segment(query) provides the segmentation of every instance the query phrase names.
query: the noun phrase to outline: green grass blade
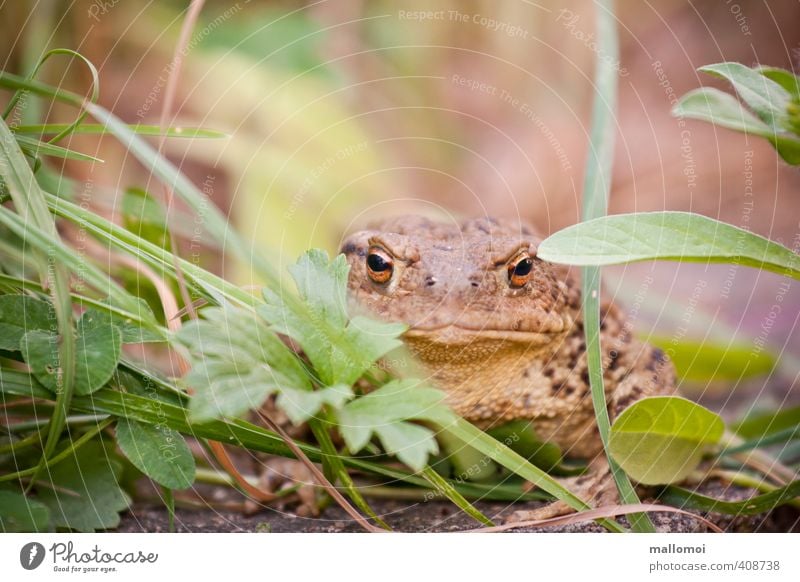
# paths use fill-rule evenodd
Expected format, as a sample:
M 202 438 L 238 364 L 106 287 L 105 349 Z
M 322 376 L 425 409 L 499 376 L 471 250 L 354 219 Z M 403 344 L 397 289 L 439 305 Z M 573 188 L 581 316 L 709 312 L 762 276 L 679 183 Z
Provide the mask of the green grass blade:
M 228 137 L 225 132 L 198 127 L 176 127 L 162 128 L 156 125 L 140 124 L 130 125 L 126 126 L 136 134 L 140 135 L 158 137 L 189 138 L 216 139 Z M 29 134 L 40 135 L 57 134 L 66 130 L 70 125 L 54 123 L 50 124 L 20 125 L 11 129 L 16 134 Z M 72 134 L 106 135 L 110 133 L 106 126 L 99 124 L 92 124 L 82 123 L 71 131 Z
M 618 46 L 613 0 L 596 2 L 598 47 L 595 76 L 596 90 L 593 102 L 590 141 L 583 195 L 583 221 L 606 215 L 612 172 L 615 130 L 614 116 L 616 111 Z M 582 273 L 583 310 L 588 370 L 593 404 L 598 428 L 621 500 L 626 504 L 640 503 L 629 479 L 608 453 L 610 423 L 603 384 L 602 358 L 599 333 L 601 277 L 599 267 L 585 267 Z M 641 532 L 652 532 L 656 530 L 646 514 L 633 514 L 629 516 L 633 530 Z
M 335 486 L 338 481 L 352 502 L 364 513 L 384 529 L 391 530 L 390 526 L 378 516 L 356 487 L 331 439 L 330 435 L 323 422 L 318 419 L 310 419 L 309 424 L 323 454 L 323 465 L 327 468 L 326 476 Z
M 218 441 L 231 445 L 244 447 L 250 450 L 294 458 L 291 451 L 279 436 L 263 428 L 241 420 L 218 420 L 199 424 L 190 422 L 185 408 L 161 401 L 154 403 L 153 399 L 104 388 L 89 396 L 73 398 L 73 408 L 87 413 L 119 416 L 157 425 L 161 423 L 186 435 Z M 505 501 L 538 500 L 543 498 L 537 493 L 526 493 L 521 487 L 502 484 L 450 483 L 463 495 L 478 499 Z M 43 387 L 28 373 L 0 367 L 0 394 L 35 398 L 48 401 L 52 400 L 53 394 Z M 341 455 L 342 462 L 350 468 L 387 478 L 392 482 L 403 482 L 429 490 L 428 481 L 403 469 L 371 462 L 357 458 Z M 298 446 L 315 462 L 322 462 L 323 454 L 319 448 L 297 441 Z
M 280 277 L 271 265 L 265 260 L 230 227 L 224 214 L 177 168 L 159 153 L 156 149 L 134 133 L 125 123 L 105 109 L 95 104 L 88 103 L 84 105 L 92 116 L 103 124 L 143 165 L 186 202 L 193 211 L 204 218 L 204 225 L 212 237 L 216 238 L 233 257 L 255 267 L 268 286 L 277 290 L 280 286 Z M 290 301 L 297 301 L 294 296 L 285 293 L 285 298 Z
M 766 493 L 737 502 L 722 500 L 707 496 L 676 486 L 668 486 L 658 497 L 663 502 L 684 509 L 695 510 L 733 515 L 754 515 L 771 510 L 783 504 L 795 502 L 800 494 L 800 479 L 785 486 Z
M 55 145 L 22 135 L 17 134 L 16 139 L 19 144 L 22 151 L 32 157 L 36 157 L 44 155 L 61 159 L 68 159 L 78 161 L 89 161 L 103 163 L 102 159 L 86 154 Z
M 41 97 L 45 97 L 65 103 L 77 107 L 81 107 L 84 101 L 84 97 L 76 93 L 69 91 L 38 81 L 4 71 L 0 72 L 0 87 L 11 90 L 23 90 Z
M 133 312 L 106 302 L 95 299 L 75 292 L 71 292 L 71 297 L 74 302 L 82 306 L 87 306 L 138 324 L 138 325 L 156 333 L 167 340 L 167 330 L 154 319 L 145 318 L 141 317 L 139 310 Z M 0 282 L 23 289 L 46 293 L 44 287 L 38 282 L 28 279 L 21 278 L 16 276 L 0 273 Z
M 51 291 L 60 339 L 58 350 L 61 384 L 47 434 L 47 438 L 39 467 L 31 482 L 33 483 L 55 448 L 61 433 L 74 391 L 76 365 L 75 358 L 76 348 L 68 274 L 67 269 L 50 254 L 54 250 L 63 247 L 53 218 L 50 214 L 42 192 L 13 135 L 4 121 L 0 122 L 0 174 L 13 201 L 16 214 L 1 206 L 3 216 L 12 216 L 20 220 L 26 228 L 16 234 L 27 241 L 34 227 L 45 238 L 35 254 L 41 281 L 46 281 Z
M 46 231 L 35 226 L 7 208 L 0 206 L 0 222 L 13 232 L 39 251 L 48 255 L 56 262 L 59 270 L 70 270 L 83 278 L 87 284 L 94 287 L 98 292 L 107 293 L 111 301 L 123 307 L 128 311 L 137 311 L 139 306 L 137 300 L 115 282 L 107 275 L 88 262 L 58 239 L 50 238 Z M 70 307 L 69 314 L 71 319 L 71 294 L 66 284 L 63 292 L 69 301 Z
M 139 259 L 161 272 L 174 277 L 173 255 L 159 246 L 144 239 L 90 211 L 82 209 L 80 206 L 49 193 L 44 193 L 48 206 L 53 213 L 83 227 L 88 232 L 107 242 L 115 248 Z M 195 286 L 194 290 L 214 303 L 220 298 L 225 298 L 252 309 L 255 298 L 245 291 L 215 275 L 188 261 L 178 258 L 178 264 L 186 276 Z M 206 290 L 212 291 L 216 296 L 209 294 Z
M 454 437 L 478 451 L 562 501 L 577 511 L 592 509 L 586 502 L 574 494 L 545 472 L 530 463 L 523 457 L 492 437 L 465 420 L 457 416 L 452 423 L 442 428 Z M 614 521 L 605 519 L 599 520 L 608 530 L 620 532 L 625 530 Z
M 493 522 L 464 498 L 450 482 L 429 466 L 422 470 L 421 474 L 434 488 L 439 494 L 445 496 L 465 513 L 480 523 L 487 526 L 494 526 Z

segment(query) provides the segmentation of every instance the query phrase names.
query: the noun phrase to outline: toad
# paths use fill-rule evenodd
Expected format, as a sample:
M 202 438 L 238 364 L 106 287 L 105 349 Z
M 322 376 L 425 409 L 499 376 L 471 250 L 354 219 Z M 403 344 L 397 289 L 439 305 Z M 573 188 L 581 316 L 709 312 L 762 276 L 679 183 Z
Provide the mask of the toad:
M 591 399 L 582 322 L 580 285 L 567 268 L 540 260 L 536 255 L 539 238 L 532 228 L 515 222 L 484 218 L 468 220 L 460 224 L 438 222 L 417 216 L 402 216 L 386 219 L 348 237 L 341 246 L 350 266 L 348 285 L 351 299 L 373 316 L 409 326 L 403 338 L 434 384 L 446 392 L 449 405 L 464 418 L 486 429 L 512 420 L 529 419 L 539 439 L 557 444 L 567 456 L 592 460 L 589 471 L 566 485 L 595 503 L 612 502 L 615 492 L 604 457 Z M 601 344 L 607 405 L 612 422 L 627 406 L 644 397 L 675 393 L 674 371 L 662 351 L 636 339 L 619 308 L 606 302 L 601 309 Z M 566 507 L 555 503 L 550 510 L 525 516 L 539 518 L 560 513 Z

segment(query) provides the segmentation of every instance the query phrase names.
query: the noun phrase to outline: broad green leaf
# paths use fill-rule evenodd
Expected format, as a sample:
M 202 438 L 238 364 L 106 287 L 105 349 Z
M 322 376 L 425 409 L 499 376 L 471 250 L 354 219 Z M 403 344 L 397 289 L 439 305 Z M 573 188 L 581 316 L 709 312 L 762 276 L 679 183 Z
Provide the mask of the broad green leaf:
M 178 432 L 163 425 L 152 425 L 121 417 L 117 422 L 116 434 L 119 447 L 134 466 L 156 482 L 170 489 L 186 489 L 193 484 L 195 476 L 195 462 L 191 452 L 183 436 Z
M 105 317 L 93 317 L 98 313 L 92 310 L 87 310 L 78 322 L 76 343 L 75 394 L 80 395 L 89 394 L 97 390 L 110 380 L 119 362 L 121 354 L 121 332 L 115 325 L 109 324 Z M 36 330 L 26 333 L 19 344 L 24 358 L 38 380 L 50 390 L 57 393 L 60 389 L 60 378 L 61 370 L 58 352 L 59 336 L 51 332 Z
M 35 330 L 50 330 L 57 327 L 55 312 L 51 303 L 25 295 L 8 294 L 0 296 L 0 349 L 12 351 L 19 351 L 22 338 L 27 332 Z
M 0 490 L 0 532 L 4 533 L 21 532 L 42 532 L 47 531 L 51 514 L 47 506 L 18 492 Z
M 707 340 L 701 341 L 684 339 L 680 341 L 667 337 L 650 336 L 648 342 L 668 352 L 680 379 L 689 381 L 706 383 L 714 381 L 737 381 L 741 379 L 768 374 L 772 371 L 776 363 L 774 356 L 765 350 L 754 352 L 753 346 L 739 343 L 727 344 Z
M 775 132 L 779 133 L 788 129 L 788 117 L 787 110 L 791 96 L 781 85 L 762 75 L 757 71 L 739 63 L 733 62 L 725 62 L 701 67 L 697 70 L 725 79 L 730 82 L 746 104 Z
M 120 524 L 119 512 L 128 508 L 130 500 L 126 493 L 119 486 L 122 464 L 114 454 L 94 440 L 81 447 L 74 456 L 57 464 L 49 471 L 47 485 L 37 486 L 38 499 L 49 508 L 55 526 L 67 528 L 81 532 L 89 532 L 113 528 Z
M 609 443 L 609 453 L 628 475 L 640 483 L 650 485 L 674 483 L 684 479 L 699 463 L 706 446 L 716 444 L 723 434 L 724 424 L 718 415 L 684 398 L 666 396 L 646 398 L 635 403 L 623 411 L 612 425 Z
M 756 267 L 800 279 L 800 257 L 787 248 L 743 229 L 697 214 L 682 212 L 648 212 L 607 216 L 568 227 L 555 233 L 542 242 L 536 255 L 546 261 L 575 265 L 608 265 L 647 260 L 668 260 L 702 262 L 726 262 Z
M 238 416 L 263 404 L 267 397 L 283 388 L 310 390 L 311 386 L 308 376 L 297 357 L 261 320 L 245 310 L 230 308 L 207 308 L 202 311 L 203 319 L 194 320 L 183 326 L 176 336 L 177 341 L 189 349 L 192 359 L 192 368 L 185 378 L 185 382 L 197 391 L 189 403 L 192 420 L 201 421 L 226 416 Z
M 760 66 L 755 69 L 757 72 L 778 84 L 792 96 L 796 99 L 800 99 L 800 79 L 789 71 L 781 68 L 764 66 Z
M 395 455 L 414 470 L 421 470 L 427 462 L 428 455 L 437 453 L 438 449 L 433 433 L 429 428 L 407 422 L 411 420 L 426 420 L 443 424 L 449 422 L 453 415 L 443 403 L 444 393 L 431 388 L 419 387 L 416 380 L 395 380 L 370 393 L 347 404 L 337 412 L 340 431 L 350 452 L 357 453 L 368 443 L 373 434 L 377 436 L 388 453 Z
M 788 163 L 796 165 L 800 162 L 800 139 L 792 135 L 783 133 L 777 133 L 765 123 L 744 108 L 734 96 L 714 88 L 701 88 L 689 92 L 682 97 L 672 110 L 673 115 L 706 121 L 722 127 L 762 137 L 770 141 L 784 160 Z

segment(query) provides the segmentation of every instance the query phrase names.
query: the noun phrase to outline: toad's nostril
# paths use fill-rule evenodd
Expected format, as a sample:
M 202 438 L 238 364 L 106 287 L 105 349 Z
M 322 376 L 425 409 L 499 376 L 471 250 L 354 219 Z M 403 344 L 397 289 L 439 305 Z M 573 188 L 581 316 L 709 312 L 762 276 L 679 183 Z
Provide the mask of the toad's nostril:
M 431 275 L 430 275 L 425 278 L 425 284 L 428 286 L 434 286 L 437 282 L 435 277 Z
M 471 284 L 472 287 L 479 287 L 479 282 L 477 281 L 472 281 Z

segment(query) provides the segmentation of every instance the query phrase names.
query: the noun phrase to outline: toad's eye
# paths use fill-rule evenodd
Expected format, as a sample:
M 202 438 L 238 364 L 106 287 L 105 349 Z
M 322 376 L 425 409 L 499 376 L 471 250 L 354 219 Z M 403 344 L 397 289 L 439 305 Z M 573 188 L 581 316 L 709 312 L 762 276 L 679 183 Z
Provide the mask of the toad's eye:
M 527 284 L 531 277 L 533 266 L 533 260 L 526 254 L 522 254 L 508 265 L 508 277 L 509 283 L 512 288 L 521 288 Z
M 394 268 L 393 258 L 384 250 L 378 247 L 371 247 L 367 255 L 366 264 L 369 277 L 376 283 L 382 284 L 388 282 L 391 278 Z

